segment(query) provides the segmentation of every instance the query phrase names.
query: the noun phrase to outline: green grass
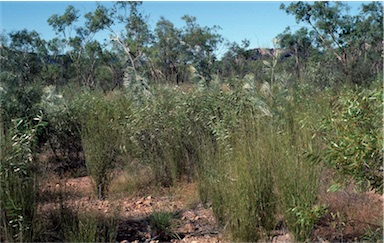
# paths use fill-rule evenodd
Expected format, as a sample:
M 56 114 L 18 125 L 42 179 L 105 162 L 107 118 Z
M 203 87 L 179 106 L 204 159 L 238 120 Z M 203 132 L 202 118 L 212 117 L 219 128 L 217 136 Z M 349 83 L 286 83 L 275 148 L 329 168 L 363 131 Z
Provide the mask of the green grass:
M 175 231 L 175 217 L 172 212 L 160 211 L 154 211 L 149 217 L 149 225 L 150 225 L 153 236 L 160 240 L 168 240 L 174 238 L 178 238 L 178 236 L 176 232 Z
M 337 131 L 337 127 L 324 127 L 324 120 L 336 115 L 331 108 L 337 97 L 331 90 L 325 90 L 321 93 L 305 85 L 290 88 L 276 83 L 272 91 L 263 92 L 258 85 L 251 85 L 246 89 L 242 88 L 245 81 L 237 80 L 239 84 L 224 92 L 217 87 L 197 87 L 186 92 L 166 86 L 152 87 L 150 98 L 135 103 L 131 95 L 121 92 L 103 93 L 96 91 L 80 91 L 78 95 L 70 94 L 74 99 L 68 103 L 68 124 L 81 124 L 79 130 L 88 173 L 93 179 L 98 199 L 105 199 L 108 195 L 114 171 L 120 168 L 126 168 L 113 190 L 123 193 L 132 193 L 136 187 L 171 186 L 184 180 L 197 182 L 201 202 L 211 202 L 216 219 L 233 241 L 270 241 L 279 220 L 292 233 L 296 241 L 309 241 L 314 227 L 327 210 L 326 205 L 318 205 L 318 198 L 322 169 L 321 151 L 328 146 L 323 138 L 333 138 L 329 131 Z M 78 213 L 75 221 L 65 221 L 62 238 L 73 241 L 95 241 L 95 231 L 101 230 L 98 220 Z M 149 219 L 151 226 L 160 235 L 171 238 L 172 216 L 164 212 L 154 212 Z M 361 127 L 377 126 L 373 118 Z M 371 96 L 362 93 L 361 97 L 366 103 Z M 343 100 L 350 100 L 350 91 Z M 351 130 L 342 130 L 348 135 Z M 367 133 L 363 128 L 360 133 Z
M 202 142 L 201 153 L 202 163 L 199 175 L 200 195 L 203 201 L 212 201 L 213 210 L 218 220 L 224 227 L 233 240 L 246 241 L 269 240 L 269 232 L 275 228 L 278 215 L 283 215 L 283 222 L 293 234 L 296 240 L 303 241 L 308 239 L 319 216 L 311 213 L 317 210 L 316 205 L 320 174 L 319 166 L 310 162 L 306 153 L 317 145 L 318 140 L 313 137 L 312 127 L 317 120 L 310 121 L 303 109 L 308 107 L 295 106 L 296 99 L 287 99 L 283 97 L 275 97 L 270 108 L 273 116 L 266 116 L 266 111 L 256 106 L 249 105 L 248 100 L 238 101 L 242 108 L 233 107 L 234 113 L 220 120 L 216 120 L 212 125 L 215 139 L 207 138 Z M 295 111 L 292 107 L 298 107 Z

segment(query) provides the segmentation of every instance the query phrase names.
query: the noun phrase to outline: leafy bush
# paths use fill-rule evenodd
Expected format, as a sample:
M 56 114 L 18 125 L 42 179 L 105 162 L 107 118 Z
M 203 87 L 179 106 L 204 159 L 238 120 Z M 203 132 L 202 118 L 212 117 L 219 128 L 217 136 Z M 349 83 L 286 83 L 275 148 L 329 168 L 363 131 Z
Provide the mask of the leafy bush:
M 155 89 L 156 97 L 148 101 L 143 105 L 136 106 L 134 111 L 125 122 L 124 130 L 130 135 L 126 137 L 126 143 L 135 145 L 137 159 L 149 166 L 153 171 L 154 177 L 154 182 L 166 186 L 172 185 L 178 180 L 183 178 L 192 179 L 194 171 L 199 159 L 197 155 L 197 150 L 198 142 L 197 138 L 201 129 L 203 120 L 199 120 L 191 102 L 193 93 L 183 93 L 166 87 Z M 125 146 L 130 148 L 130 145 Z
M 382 163 L 383 159 L 383 122 L 382 118 L 383 94 L 381 89 L 376 89 L 370 90 L 365 89 L 356 91 L 350 90 L 340 93 L 339 98 L 335 105 L 333 114 L 329 118 L 325 120 L 323 126 L 326 136 L 325 135 L 326 146 L 319 159 L 325 160 L 328 166 L 336 170 L 344 181 L 347 180 L 345 176 L 349 176 L 355 180 L 357 184 L 367 188 L 376 190 L 377 193 L 381 193 L 383 189 L 383 167 Z
M 36 150 L 36 141 L 39 131 L 46 125 L 41 115 L 31 121 L 20 119 L 13 120 L 14 126 L 8 132 L 5 138 L 1 137 L 1 150 L 6 152 L 1 154 L 0 173 L 0 194 L 1 202 L 0 206 L 2 222 L 1 223 L 1 230 L 2 240 L 9 241 L 34 241 L 34 230 L 33 226 L 37 207 L 36 201 L 38 194 L 38 185 L 35 154 Z
M 76 103 L 71 100 L 71 97 L 64 97 L 62 93 L 59 92 L 55 86 L 48 86 L 43 89 L 43 94 L 40 106 L 41 106 L 44 111 L 45 117 L 49 124 L 46 129 L 47 141 L 54 154 L 56 160 L 64 162 L 61 169 L 66 170 L 77 167 L 83 162 L 80 157 L 80 153 L 82 149 L 80 131 L 80 121 L 78 118 L 76 107 Z
M 4 124 L 4 128 L 7 129 L 13 125 L 11 120 L 22 118 L 27 120 L 31 120 L 36 117 L 39 113 L 41 108 L 39 106 L 43 92 L 43 86 L 38 83 L 35 83 L 27 85 L 22 85 L 16 80 L 11 79 L 6 82 L 2 82 L 0 85 L 0 104 L 2 115 L 1 113 Z

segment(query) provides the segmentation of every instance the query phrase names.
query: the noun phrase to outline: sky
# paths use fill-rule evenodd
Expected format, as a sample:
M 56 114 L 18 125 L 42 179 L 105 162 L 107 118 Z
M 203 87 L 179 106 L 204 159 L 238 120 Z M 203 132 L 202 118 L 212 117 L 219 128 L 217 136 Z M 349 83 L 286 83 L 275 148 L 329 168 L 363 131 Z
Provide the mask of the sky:
M 217 32 L 222 35 L 225 39 L 231 42 L 236 42 L 240 44 L 242 40 L 246 39 L 250 40 L 250 48 L 273 48 L 273 38 L 283 32 L 285 28 L 289 26 L 293 31 L 306 25 L 296 23 L 294 16 L 288 15 L 279 8 L 282 2 L 272 1 L 173 1 L 144 1 L 139 10 L 145 15 L 149 16 L 149 25 L 153 29 L 160 18 L 162 16 L 171 21 L 176 27 L 180 28 L 185 25 L 181 18 L 185 14 L 196 16 L 198 25 L 212 27 L 216 24 L 222 28 Z M 25 29 L 37 31 L 43 39 L 49 40 L 55 37 L 55 33 L 47 22 L 48 18 L 54 14 L 62 15 L 68 5 L 72 5 L 83 14 L 95 10 L 96 6 L 96 2 L 92 1 L 81 2 L 77 1 L 43 1 L 35 2 L 31 1 L 25 2 L 6 2 L 0 1 L 0 8 L 1 18 L 0 23 L 1 29 L 7 32 L 15 31 Z M 355 14 L 362 2 L 347 2 L 351 7 L 351 13 Z M 218 49 L 218 55 L 222 55 L 227 50 L 223 43 Z M 107 33 L 94 37 L 100 40 L 107 37 Z M 112 2 L 99 2 L 106 6 L 112 6 Z M 79 21 L 78 26 L 81 26 L 83 22 Z M 284 2 L 286 5 L 290 2 Z

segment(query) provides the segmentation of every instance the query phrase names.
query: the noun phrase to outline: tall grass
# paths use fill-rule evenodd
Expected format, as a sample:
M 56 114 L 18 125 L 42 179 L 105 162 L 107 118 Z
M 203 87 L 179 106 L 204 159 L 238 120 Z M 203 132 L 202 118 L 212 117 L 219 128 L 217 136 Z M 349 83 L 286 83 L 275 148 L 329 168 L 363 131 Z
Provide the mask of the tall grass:
M 95 182 L 95 190 L 101 200 L 106 197 L 114 171 L 120 163 L 125 169 L 133 161 L 151 170 L 146 176 L 151 177 L 153 184 L 167 186 L 175 184 L 179 180 L 190 180 L 197 179 L 201 199 L 206 202 L 211 201 L 216 218 L 227 231 L 232 240 L 246 241 L 271 240 L 270 232 L 275 229 L 278 221 L 282 220 L 298 241 L 303 241 L 309 238 L 314 225 L 325 210 L 316 204 L 320 175 L 319 165 L 311 163 L 307 156 L 321 146 L 321 140 L 316 137 L 317 127 L 327 109 L 323 109 L 330 100 L 301 91 L 293 91 L 277 84 L 273 91 L 266 92 L 257 89 L 257 85 L 251 84 L 246 87 L 241 79 L 231 90 L 223 92 L 218 88 L 197 88 L 185 92 L 169 87 L 156 87 L 151 90 L 152 96 L 140 102 L 132 102 L 131 94 L 124 94 L 117 92 L 106 95 L 95 92 L 88 92 L 80 96 L 78 102 L 72 102 L 77 108 L 81 125 L 82 142 L 89 174 Z M 313 116 L 313 111 L 320 112 L 318 116 Z
M 38 221 L 34 226 L 38 231 L 35 242 L 115 242 L 116 240 L 118 228 L 118 221 L 117 210 L 111 215 L 103 215 L 103 213 L 87 209 L 82 209 L 77 205 L 74 204 L 70 205 L 63 201 L 61 197 L 57 208 L 51 208 L 38 216 Z
M 110 218 L 106 218 L 101 215 L 87 213 L 75 212 L 73 217 L 67 219 L 66 223 L 63 228 L 65 241 L 70 242 L 112 242 L 116 241 L 117 233 L 117 221 L 115 217 Z
M 314 143 L 311 130 L 301 126 L 299 122 L 305 116 L 298 118 L 294 116 L 301 114 L 289 109 L 290 105 L 294 106 L 294 100 L 274 101 L 275 107 L 269 107 L 275 116 L 266 116 L 264 110 L 237 99 L 242 107 L 241 112 L 235 112 L 230 116 L 215 122 L 214 128 L 215 140 L 208 138 L 202 142 L 201 153 L 202 163 L 199 175 L 200 194 L 203 200 L 211 200 L 213 209 L 217 219 L 226 229 L 233 240 L 246 241 L 268 240 L 268 233 L 275 228 L 279 214 L 283 216 L 282 220 L 298 241 L 306 240 L 310 237 L 313 227 L 321 213 L 316 204 L 316 199 L 319 182 L 319 166 L 310 163 L 307 159 L 305 151 L 316 145 Z M 284 104 L 284 107 L 276 107 L 280 104 Z M 232 109 L 239 110 L 235 105 Z
M 113 169 L 115 168 L 120 150 L 120 143 L 118 126 L 121 116 L 119 113 L 119 109 L 115 110 L 116 106 L 116 102 L 99 94 L 95 94 L 92 96 L 85 94 L 82 101 L 81 113 L 80 117 L 81 121 L 81 137 L 85 158 L 86 166 L 89 174 L 92 178 L 94 183 L 95 191 L 99 199 L 105 199 L 111 182 Z

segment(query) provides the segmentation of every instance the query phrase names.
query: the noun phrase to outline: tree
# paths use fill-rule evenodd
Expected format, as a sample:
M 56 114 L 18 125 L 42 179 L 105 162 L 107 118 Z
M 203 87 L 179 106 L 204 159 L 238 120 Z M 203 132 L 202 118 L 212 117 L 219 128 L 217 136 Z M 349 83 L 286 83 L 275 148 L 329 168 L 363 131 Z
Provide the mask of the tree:
M 361 65 L 361 60 L 368 61 L 368 58 L 363 58 L 369 54 L 371 58 L 371 66 L 381 58 L 379 53 L 383 50 L 381 42 L 383 34 L 382 21 L 383 23 L 382 4 L 378 2 L 371 3 L 367 5 L 363 4 L 359 16 L 352 16 L 348 14 L 349 7 L 345 4 L 340 2 L 316 2 L 312 3 L 302 2 L 296 2 L 285 6 L 283 3 L 280 8 L 290 14 L 295 16 L 297 23 L 303 22 L 309 24 L 313 31 L 314 37 L 314 44 L 321 52 L 332 55 L 335 59 L 336 63 L 346 79 L 355 83 L 362 83 L 365 78 L 369 78 L 370 75 L 359 75 L 361 72 L 355 72 L 355 69 Z M 377 74 L 377 67 L 375 71 Z
M 172 81 L 178 84 L 178 83 L 184 80 L 181 78 L 182 74 L 181 51 L 181 31 L 175 28 L 173 24 L 168 20 L 163 17 L 162 16 L 157 23 L 155 28 L 156 40 L 152 48 L 151 58 L 153 59 L 154 64 L 160 72 L 166 81 Z
M 224 55 L 221 61 L 221 74 L 225 77 L 237 76 L 241 79 L 246 74 L 248 67 L 248 63 L 250 56 L 251 52 L 247 50 L 249 48 L 250 42 L 248 39 L 243 40 L 241 45 L 235 42 L 227 43 L 228 51 Z
M 10 42 L 3 42 L 1 49 L 1 58 L 0 65 L 1 75 L 0 84 L 1 90 L 0 103 L 4 130 L 7 130 L 11 125 L 12 119 L 21 118 L 28 120 L 33 118 L 38 112 L 37 102 L 38 104 L 41 98 L 42 92 L 40 85 L 36 82 L 40 79 L 40 73 L 44 66 L 46 55 L 45 43 L 40 37 L 36 31 L 30 31 L 24 30 L 12 32 L 9 35 Z
M 69 5 L 63 15 L 53 14 L 48 20 L 49 25 L 52 27 L 60 39 L 54 39 L 51 43 L 51 47 L 54 52 L 58 52 L 59 42 L 70 58 L 71 62 L 75 69 L 76 73 L 75 80 L 89 87 L 95 87 L 95 83 L 96 63 L 102 51 L 102 47 L 96 40 L 92 40 L 98 29 L 87 25 L 85 28 L 81 27 L 77 27 L 74 25 L 78 20 L 80 16 L 78 11 L 71 5 Z M 72 31 L 75 31 L 76 35 L 72 36 Z
M 221 28 L 219 26 L 207 27 L 202 27 L 196 23 L 196 17 L 185 15 L 181 18 L 185 21 L 185 25 L 182 31 L 181 37 L 182 43 L 182 53 L 185 53 L 184 59 L 184 63 L 190 62 L 196 69 L 199 75 L 205 79 L 208 85 L 212 77 L 212 73 L 216 59 L 214 52 L 219 44 L 223 40 L 221 35 L 216 32 Z
M 138 10 L 138 8 L 143 2 L 116 2 L 113 7 L 110 9 L 98 4 L 96 11 L 85 14 L 87 28 L 92 31 L 95 32 L 103 30 L 108 30 L 111 35 L 110 37 L 113 42 L 115 50 L 120 51 L 124 54 L 122 62 L 127 64 L 125 74 L 130 81 L 139 82 L 144 82 L 145 76 L 149 76 L 154 72 L 148 72 L 152 66 L 148 57 L 148 50 L 149 46 L 152 42 L 152 35 L 148 27 L 146 19 L 147 17 L 142 15 Z M 114 24 L 117 23 L 124 24 L 125 30 L 124 32 L 118 32 L 114 30 Z
M 298 30 L 293 34 L 288 26 L 283 33 L 279 34 L 276 38 L 278 42 L 279 47 L 283 49 L 288 51 L 294 55 L 295 59 L 295 64 L 294 68 L 296 73 L 296 77 L 300 79 L 301 74 L 302 64 L 303 66 L 309 57 L 314 52 L 312 45 L 312 39 L 308 29 L 304 27 Z
M 24 30 L 12 32 L 9 35 L 10 39 L 10 43 L 9 48 L 5 47 L 4 57 L 7 61 L 3 63 L 2 70 L 9 72 L 9 74 L 17 79 L 20 85 L 24 85 L 33 81 L 39 76 L 44 64 L 46 64 L 46 61 L 48 53 L 46 47 L 46 42 L 40 38 L 39 34 L 35 31 L 29 31 L 25 29 Z

